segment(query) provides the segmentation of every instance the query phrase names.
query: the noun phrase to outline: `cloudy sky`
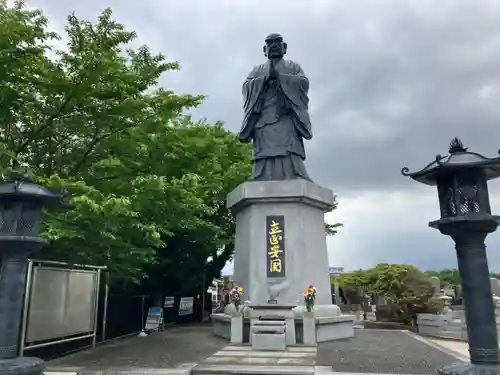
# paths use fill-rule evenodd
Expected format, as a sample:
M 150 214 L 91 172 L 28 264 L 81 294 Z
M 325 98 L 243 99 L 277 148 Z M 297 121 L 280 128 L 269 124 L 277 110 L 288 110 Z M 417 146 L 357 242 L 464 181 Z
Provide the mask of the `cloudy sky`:
M 340 208 L 328 216 L 329 220 L 345 223 L 339 234 L 328 239 L 330 265 L 352 269 L 369 267 L 379 262 L 406 263 L 429 269 L 456 267 L 456 256 L 450 239 L 427 227 L 427 222 L 439 217 L 436 190 L 400 176 L 400 167 L 407 166 L 413 170 L 423 167 L 438 153 L 446 153 L 450 139 L 457 135 L 471 149 L 493 157 L 500 146 L 500 77 L 500 2 L 491 0 L 355 0 L 273 0 L 94 0 L 78 1 L 56 0 L 30 0 L 30 5 L 44 10 L 57 31 L 62 32 L 67 14 L 74 10 L 80 18 L 95 19 L 102 9 L 109 6 L 113 9 L 115 19 L 138 32 L 139 41 L 181 63 L 182 71 L 164 76 L 161 84 L 179 92 L 207 94 L 209 99 L 193 114 L 211 121 L 223 120 L 229 130 L 238 130 L 242 117 L 241 83 L 253 66 L 264 61 L 262 47 L 265 35 L 281 31 L 289 47 L 287 57 L 300 63 L 310 79 L 310 110 L 313 123 L 314 138 L 306 143 L 308 169 L 314 181 L 333 190 L 338 196 Z M 500 232 L 490 236 L 487 242 L 491 269 L 500 272 Z M 491 183 L 492 208 L 500 214 L 500 183 Z

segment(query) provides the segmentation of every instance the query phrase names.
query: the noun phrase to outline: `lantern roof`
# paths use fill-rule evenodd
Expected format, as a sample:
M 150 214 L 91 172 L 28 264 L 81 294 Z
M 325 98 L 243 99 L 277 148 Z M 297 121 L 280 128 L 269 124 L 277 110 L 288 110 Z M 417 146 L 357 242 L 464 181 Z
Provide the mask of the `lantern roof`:
M 0 185 L 0 199 L 7 199 L 20 198 L 40 200 L 42 202 L 52 202 L 61 201 L 62 195 L 40 185 L 33 180 L 32 172 L 26 172 L 28 173 L 15 175 L 11 181 Z
M 500 156 L 495 158 L 488 158 L 480 154 L 468 151 L 460 139 L 455 137 L 450 143 L 448 156 L 436 155 L 435 160 L 419 171 L 412 172 L 406 167 L 402 168 L 401 172 L 404 176 L 408 176 L 417 181 L 432 186 L 437 184 L 436 180 L 439 175 L 460 169 L 469 168 L 477 168 L 483 170 L 487 180 L 495 179 L 500 176 Z M 500 149 L 498 153 L 500 154 Z

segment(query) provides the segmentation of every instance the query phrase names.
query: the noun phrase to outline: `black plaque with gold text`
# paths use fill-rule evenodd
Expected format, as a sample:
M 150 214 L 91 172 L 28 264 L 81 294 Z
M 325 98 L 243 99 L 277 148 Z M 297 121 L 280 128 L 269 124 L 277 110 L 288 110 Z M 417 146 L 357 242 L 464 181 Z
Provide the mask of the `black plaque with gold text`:
M 270 278 L 285 277 L 286 275 L 285 269 L 286 265 L 285 254 L 285 240 L 284 217 L 283 215 L 266 216 L 266 237 L 267 245 L 266 243 L 267 261 L 267 277 Z

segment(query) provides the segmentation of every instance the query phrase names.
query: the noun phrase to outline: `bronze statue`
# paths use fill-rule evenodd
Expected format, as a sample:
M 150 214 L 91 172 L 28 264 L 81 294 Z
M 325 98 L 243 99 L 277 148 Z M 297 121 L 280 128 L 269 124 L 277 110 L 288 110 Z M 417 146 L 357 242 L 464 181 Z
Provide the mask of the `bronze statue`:
M 305 154 L 303 139 L 312 139 L 311 123 L 308 111 L 308 99 L 309 81 L 299 64 L 292 61 L 283 59 L 287 46 L 280 33 L 272 33 L 265 40 L 264 52 L 269 61 L 255 67 L 248 76 L 243 85 L 244 111 L 244 117 L 241 130 L 239 134 L 239 140 L 243 142 L 249 142 L 253 139 L 253 180 L 274 180 L 305 179 L 310 180 L 304 164 Z

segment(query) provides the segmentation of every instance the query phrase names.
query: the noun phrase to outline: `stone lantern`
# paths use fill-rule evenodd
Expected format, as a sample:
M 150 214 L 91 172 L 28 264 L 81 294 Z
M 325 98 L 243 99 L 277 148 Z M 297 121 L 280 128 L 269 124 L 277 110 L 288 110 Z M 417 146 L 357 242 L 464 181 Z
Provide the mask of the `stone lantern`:
M 443 315 L 449 314 L 453 311 L 452 310 L 450 306 L 450 303 L 453 298 L 443 293 L 442 295 L 437 298 L 444 302 L 444 304 L 442 312 Z
M 441 218 L 428 224 L 454 240 L 462 285 L 468 336 L 469 350 L 471 363 L 443 367 L 437 371 L 441 374 L 500 374 L 499 350 L 494 305 L 490 284 L 485 242 L 486 236 L 497 229 L 500 217 L 491 214 L 487 181 L 500 176 L 500 157 L 488 158 L 473 152 L 469 152 L 458 138 L 454 138 L 450 144 L 448 156 L 437 155 L 434 161 L 419 171 L 410 173 L 408 168 L 402 168 L 402 174 L 426 185 L 437 186 L 440 208 Z
M 18 352 L 20 336 L 20 324 L 23 306 L 23 296 L 25 289 L 28 260 L 30 254 L 42 248 L 48 241 L 38 236 L 41 225 L 41 215 L 43 207 L 51 203 L 61 202 L 61 196 L 35 183 L 30 174 L 16 176 L 11 182 L 0 184 L 0 257 L 1 261 L 0 278 L 0 375 L 8 374 L 12 375 L 19 374 L 28 375 L 42 374 L 44 367 L 44 362 L 39 358 L 18 357 Z

